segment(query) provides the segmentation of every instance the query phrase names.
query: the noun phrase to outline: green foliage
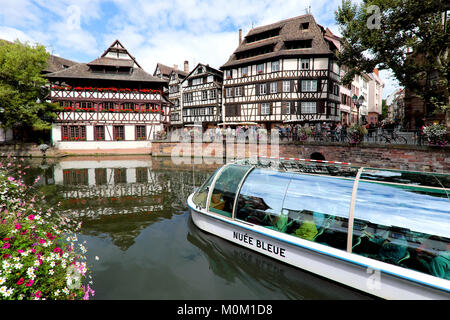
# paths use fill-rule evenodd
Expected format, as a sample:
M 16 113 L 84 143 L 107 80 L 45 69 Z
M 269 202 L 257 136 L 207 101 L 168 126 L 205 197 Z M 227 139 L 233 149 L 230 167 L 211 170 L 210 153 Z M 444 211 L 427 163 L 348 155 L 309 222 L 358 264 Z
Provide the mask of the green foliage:
M 48 81 L 42 76 L 42 72 L 46 67 L 49 55 L 42 45 L 29 46 L 31 45 L 21 43 L 17 40 L 13 43 L 0 40 L 0 107 L 3 112 L 0 112 L 0 122 L 2 127 L 6 127 L 23 126 L 32 128 L 35 130 L 45 130 L 51 128 L 51 121 L 57 117 L 56 111 L 60 111 L 60 107 L 54 104 L 46 102 L 46 97 L 49 91 L 44 87 Z
M 447 139 L 448 133 L 445 126 L 443 125 L 436 124 L 434 125 L 430 125 L 425 127 L 423 131 L 424 134 L 427 141 L 430 145 L 439 146 L 446 146 L 448 143 Z
M 90 276 L 86 264 L 86 248 L 81 244 L 76 245 L 80 224 L 68 217 L 57 212 L 45 205 L 45 198 L 33 188 L 24 184 L 22 179 L 23 171 L 27 168 L 9 156 L 4 163 L 0 163 L 0 299 L 12 300 L 23 299 L 27 300 L 54 299 L 87 299 L 94 293 L 88 284 L 84 285 Z
M 449 108 L 449 74 L 450 66 L 448 21 L 445 27 L 443 23 L 443 14 L 446 5 L 444 0 L 363 0 L 360 5 L 352 4 L 351 0 L 343 0 L 335 15 L 343 36 L 343 49 L 338 55 L 339 64 L 349 66 L 349 71 L 343 80 L 343 84 L 349 84 L 357 73 L 372 72 L 375 67 L 380 70 L 391 69 L 401 85 L 408 89 L 428 103 L 435 106 L 438 110 L 442 111 Z M 380 11 L 367 10 L 376 6 Z

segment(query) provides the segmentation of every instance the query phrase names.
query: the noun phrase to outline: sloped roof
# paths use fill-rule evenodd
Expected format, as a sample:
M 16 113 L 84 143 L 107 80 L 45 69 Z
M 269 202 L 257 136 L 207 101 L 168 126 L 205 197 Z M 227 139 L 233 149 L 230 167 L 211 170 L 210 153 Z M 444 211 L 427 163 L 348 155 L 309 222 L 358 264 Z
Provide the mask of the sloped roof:
M 58 71 L 63 70 L 76 64 L 77 64 L 77 62 L 63 58 L 54 55 L 50 55 L 48 59 L 48 64 L 46 68 L 45 67 L 44 72 L 49 73 L 55 72 Z
M 220 70 L 218 70 L 207 65 L 200 63 L 198 63 L 196 67 L 188 74 L 182 82 L 183 82 L 187 79 L 196 78 L 194 77 L 201 76 L 205 76 L 205 74 L 213 74 L 223 78 L 223 72 Z M 206 71 L 200 74 L 195 73 L 195 72 L 199 67 L 203 67 L 205 70 Z
M 282 56 L 292 56 L 316 54 L 333 54 L 328 41 L 324 38 L 325 30 L 321 26 L 317 24 L 314 18 L 311 14 L 308 14 L 276 22 L 272 24 L 254 28 L 250 30 L 238 47 L 229 58 L 228 61 L 219 69 L 225 69 L 232 66 L 243 65 Z M 266 45 L 273 45 L 273 50 L 274 51 L 245 58 L 238 59 L 236 54 L 251 50 Z M 290 49 L 286 49 L 286 42 L 300 40 L 312 40 L 312 48 Z M 248 42 L 248 38 L 254 38 L 260 34 L 274 30 L 276 35 L 258 41 Z M 302 30 L 302 24 L 309 23 L 308 29 Z M 331 41 L 331 34 L 330 37 L 329 41 Z
M 117 39 L 102 55 L 102 56 L 88 63 L 78 63 L 66 69 L 47 74 L 46 77 L 50 79 L 88 79 L 109 80 L 122 81 L 145 82 L 156 82 L 160 83 L 165 81 L 157 77 L 150 75 L 141 68 L 133 56 L 132 57 Z M 130 72 L 96 72 L 92 70 L 91 66 L 105 66 L 126 67 L 130 67 Z M 108 53 L 114 53 L 114 52 L 128 55 L 128 58 L 114 58 L 108 55 Z

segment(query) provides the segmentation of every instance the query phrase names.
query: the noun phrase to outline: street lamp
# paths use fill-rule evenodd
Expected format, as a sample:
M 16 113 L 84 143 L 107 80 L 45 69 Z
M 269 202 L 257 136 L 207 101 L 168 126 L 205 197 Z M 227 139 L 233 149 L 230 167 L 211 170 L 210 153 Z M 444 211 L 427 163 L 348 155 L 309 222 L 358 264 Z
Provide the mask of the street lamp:
M 363 103 L 365 99 L 364 99 L 363 95 L 360 95 L 359 99 L 356 95 L 353 95 L 352 98 L 352 100 L 357 109 L 357 122 L 358 126 L 360 124 L 359 109 L 360 107 Z

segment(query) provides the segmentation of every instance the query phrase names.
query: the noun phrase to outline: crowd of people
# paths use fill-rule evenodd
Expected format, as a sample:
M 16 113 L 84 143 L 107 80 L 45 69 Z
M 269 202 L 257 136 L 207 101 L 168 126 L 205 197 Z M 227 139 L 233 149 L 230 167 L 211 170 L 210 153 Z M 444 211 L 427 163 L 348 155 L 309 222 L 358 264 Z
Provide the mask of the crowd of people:
M 261 124 L 229 126 L 218 126 L 214 128 L 209 128 L 205 130 L 200 126 L 184 127 L 181 131 L 181 135 L 186 136 L 195 136 L 195 134 L 201 133 L 204 139 L 211 140 L 221 137 L 226 138 L 226 137 L 233 138 L 237 140 L 244 139 L 254 139 L 256 141 L 274 134 L 273 129 L 281 141 L 303 141 L 308 139 L 317 140 L 324 140 L 334 142 L 346 142 L 348 132 L 350 125 L 344 121 L 342 122 L 320 122 L 289 124 L 277 125 L 271 129 L 266 129 L 265 125 Z M 394 131 L 400 127 L 399 123 L 392 121 L 383 121 L 375 124 L 364 122 L 361 125 L 366 128 L 366 138 L 375 138 L 381 132 L 393 135 Z

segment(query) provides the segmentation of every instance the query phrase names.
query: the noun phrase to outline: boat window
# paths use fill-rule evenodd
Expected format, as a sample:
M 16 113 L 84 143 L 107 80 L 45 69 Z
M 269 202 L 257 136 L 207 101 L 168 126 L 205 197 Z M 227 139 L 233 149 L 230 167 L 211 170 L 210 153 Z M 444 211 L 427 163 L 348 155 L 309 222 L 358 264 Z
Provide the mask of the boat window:
M 450 201 L 447 194 L 450 191 L 443 188 L 425 187 L 421 184 L 412 185 L 359 181 L 355 207 L 352 252 L 364 256 L 450 280 Z M 428 179 L 429 175 L 424 180 Z
M 245 175 L 251 168 L 251 166 L 231 165 L 225 167 L 216 181 L 214 187 L 211 197 L 209 211 L 220 214 L 231 218 L 232 216 L 234 201 L 241 181 Z
M 247 177 L 241 188 L 238 199 L 236 214 L 236 218 L 251 223 L 268 227 L 273 227 L 279 224 L 279 228 L 283 230 L 283 223 L 280 218 L 283 200 L 291 177 L 290 173 L 282 173 L 268 169 L 254 169 Z
M 295 174 L 290 182 L 283 205 L 283 211 L 287 215 L 288 227 L 285 232 L 298 237 L 344 250 L 346 249 L 347 241 L 348 218 L 354 181 L 353 179 L 347 179 Z
M 195 193 L 192 200 L 193 200 L 194 204 L 202 208 L 206 208 L 206 203 L 208 194 L 211 184 L 218 172 L 219 172 L 220 168 L 219 167 L 205 182 Z

